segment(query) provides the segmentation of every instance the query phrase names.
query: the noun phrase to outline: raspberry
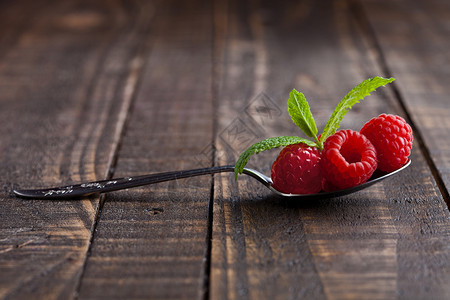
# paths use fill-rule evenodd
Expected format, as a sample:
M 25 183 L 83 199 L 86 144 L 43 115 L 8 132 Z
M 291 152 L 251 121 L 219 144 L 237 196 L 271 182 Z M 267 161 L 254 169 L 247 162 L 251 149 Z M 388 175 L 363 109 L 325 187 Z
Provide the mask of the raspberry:
M 396 170 L 406 163 L 411 152 L 413 136 L 411 127 L 407 124 L 405 120 L 399 116 L 384 114 L 381 115 L 368 121 L 363 127 L 360 132 L 368 138 L 372 143 L 377 151 L 378 168 L 382 171 L 389 172 Z
M 375 148 L 367 138 L 358 132 L 351 130 L 340 130 L 325 140 L 324 147 L 322 154 L 321 165 L 322 172 L 327 181 L 324 187 L 333 187 L 327 189 L 340 189 L 347 188 L 361 184 L 365 182 L 370 178 L 377 167 L 376 152 Z
M 306 144 L 301 143 L 287 146 L 282 150 L 272 166 L 271 175 L 274 188 L 279 191 L 284 193 L 299 194 L 307 194 L 318 193 L 321 189 L 322 175 L 320 167 L 320 151 L 316 148 L 307 146 Z

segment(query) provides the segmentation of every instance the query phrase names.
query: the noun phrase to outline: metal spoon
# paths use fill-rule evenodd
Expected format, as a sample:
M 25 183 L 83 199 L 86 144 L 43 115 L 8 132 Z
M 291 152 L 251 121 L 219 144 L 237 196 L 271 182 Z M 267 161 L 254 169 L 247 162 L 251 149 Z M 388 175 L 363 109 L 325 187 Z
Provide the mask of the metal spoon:
M 16 195 L 23 198 L 40 199 L 72 199 L 91 195 L 152 184 L 167 181 L 196 176 L 226 172 L 234 172 L 234 166 L 220 166 L 215 167 L 169 172 L 131 177 L 127 177 L 108 180 L 104 180 L 67 186 L 41 189 L 19 190 L 13 190 Z M 392 172 L 373 176 L 370 180 L 360 185 L 345 189 L 329 192 L 323 192 L 312 194 L 289 194 L 283 193 L 275 189 L 272 185 L 272 180 L 267 176 L 253 169 L 245 168 L 243 173 L 254 178 L 264 185 L 276 194 L 285 197 L 295 197 L 301 199 L 323 199 L 341 196 L 353 193 L 362 190 L 405 169 L 412 163 L 410 159 L 404 166 Z

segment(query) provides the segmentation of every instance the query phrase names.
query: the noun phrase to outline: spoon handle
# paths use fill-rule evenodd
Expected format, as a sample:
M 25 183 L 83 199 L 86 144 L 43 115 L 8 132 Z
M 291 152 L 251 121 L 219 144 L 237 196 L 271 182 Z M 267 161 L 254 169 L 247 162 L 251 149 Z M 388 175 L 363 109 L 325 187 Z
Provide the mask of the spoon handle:
M 219 166 L 215 167 L 160 173 L 133 177 L 128 177 L 106 180 L 96 181 L 92 182 L 66 186 L 41 189 L 19 190 L 14 190 L 14 193 L 18 196 L 23 198 L 42 199 L 68 199 L 81 197 L 90 195 L 130 188 L 152 184 L 167 181 L 190 177 L 226 172 L 234 172 L 234 166 Z

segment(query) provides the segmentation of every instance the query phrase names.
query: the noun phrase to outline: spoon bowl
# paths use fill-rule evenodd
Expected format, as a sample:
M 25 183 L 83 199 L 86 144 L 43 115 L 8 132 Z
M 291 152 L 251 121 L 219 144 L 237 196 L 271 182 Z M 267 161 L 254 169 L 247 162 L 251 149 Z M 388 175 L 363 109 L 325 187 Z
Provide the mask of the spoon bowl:
M 26 189 L 13 191 L 18 197 L 32 199 L 56 199 L 60 200 L 67 199 L 74 199 L 91 195 L 142 186 L 167 181 L 197 176 L 227 172 L 234 172 L 234 166 L 219 166 L 215 167 L 178 171 L 161 173 L 132 177 L 128 177 L 84 183 L 59 187 L 39 189 Z M 398 173 L 406 168 L 412 163 L 410 159 L 406 164 L 400 168 L 390 173 L 378 173 L 373 176 L 365 183 L 349 188 L 328 192 L 321 192 L 313 194 L 288 194 L 280 192 L 273 187 L 271 178 L 255 170 L 248 168 L 244 168 L 243 174 L 250 176 L 257 180 L 276 194 L 283 197 L 293 197 L 304 200 L 309 199 L 325 199 L 347 195 L 364 189 L 389 177 Z
M 281 196 L 286 197 L 293 197 L 306 200 L 307 199 L 311 200 L 312 199 L 325 199 L 343 196 L 357 192 L 369 187 L 385 179 L 394 175 L 407 168 L 411 164 L 411 160 L 408 160 L 407 163 L 400 168 L 389 173 L 381 172 L 376 171 L 370 179 L 364 183 L 356 186 L 344 189 L 334 191 L 314 193 L 315 194 L 288 194 L 277 191 L 272 185 L 268 188 L 275 193 Z

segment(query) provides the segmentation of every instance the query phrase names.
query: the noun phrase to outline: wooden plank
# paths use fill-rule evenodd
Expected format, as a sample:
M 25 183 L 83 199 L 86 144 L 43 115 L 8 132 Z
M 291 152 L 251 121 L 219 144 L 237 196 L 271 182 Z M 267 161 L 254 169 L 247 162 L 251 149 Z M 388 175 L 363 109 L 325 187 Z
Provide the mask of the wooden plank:
M 449 190 L 450 186 L 450 142 L 448 130 L 450 126 L 449 118 L 450 112 L 450 104 L 448 96 L 450 89 L 450 75 L 446 67 L 450 61 L 449 42 L 450 30 L 448 23 L 450 16 L 450 2 L 441 0 L 423 1 L 363 1 L 363 10 L 375 34 L 378 45 L 383 52 L 384 63 L 391 74 L 398 78 L 397 86 L 404 103 L 420 134 L 423 139 L 432 163 L 436 169 L 438 178 L 442 185 L 442 192 L 450 206 Z
M 84 264 L 99 203 L 98 197 L 77 201 L 32 201 L 15 198 L 10 191 L 16 187 L 36 187 L 105 178 L 108 174 L 120 136 L 141 63 L 139 49 L 145 45 L 145 30 L 148 26 L 148 15 L 135 14 L 135 10 L 146 7 L 137 7 L 135 2 L 129 2 L 125 5 L 116 1 L 65 1 L 60 3 L 52 1 L 4 1 L 0 10 L 0 20 L 9 24 L 0 28 L 1 39 L 10 43 L 2 43 L 0 58 L 0 117 L 2 124 L 0 128 L 0 158 L 2 190 L 0 196 L 0 298 L 29 299 L 68 299 L 74 296 Z
M 412 157 L 413 165 L 397 177 L 350 196 L 327 200 L 307 201 L 286 200 L 276 197 L 252 179 L 241 176 L 236 184 L 231 175 L 216 175 L 214 186 L 214 204 L 211 269 L 211 295 L 213 299 L 276 299 L 297 298 L 306 299 L 325 298 L 329 299 L 448 298 L 450 291 L 448 285 L 450 266 L 450 238 L 449 213 L 419 146 L 415 143 Z M 370 38 L 359 28 L 354 11 L 345 1 L 293 1 L 274 4 L 268 1 L 229 1 L 228 5 L 217 0 L 215 15 L 219 24 L 216 28 L 216 45 L 224 44 L 223 52 L 219 47 L 215 54 L 223 64 L 218 70 L 222 80 L 218 81 L 218 105 L 217 164 L 234 163 L 238 153 L 255 141 L 272 136 L 301 134 L 286 113 L 286 102 L 290 89 L 296 88 L 304 93 L 310 102 L 319 130 L 323 128 L 335 105 L 352 87 L 367 77 L 384 74 L 377 62 L 377 54 L 369 42 Z M 359 130 L 365 121 L 383 112 L 405 115 L 391 88 L 384 88 L 356 107 L 347 115 L 341 127 Z M 278 151 L 269 151 L 253 157 L 249 165 L 268 174 Z
M 212 177 L 206 176 L 199 178 L 192 178 L 108 194 L 100 215 L 79 295 L 80 299 L 106 297 L 104 298 L 198 299 L 204 296 L 208 243 L 208 216 Z M 181 3 L 177 1 L 161 1 L 155 9 L 155 19 L 151 29 L 151 49 L 146 55 L 148 60 L 130 117 L 130 121 L 121 147 L 115 173 L 119 177 L 212 165 L 211 143 L 213 139 L 213 102 L 211 90 L 212 84 L 212 4 L 207 1 L 192 1 Z

